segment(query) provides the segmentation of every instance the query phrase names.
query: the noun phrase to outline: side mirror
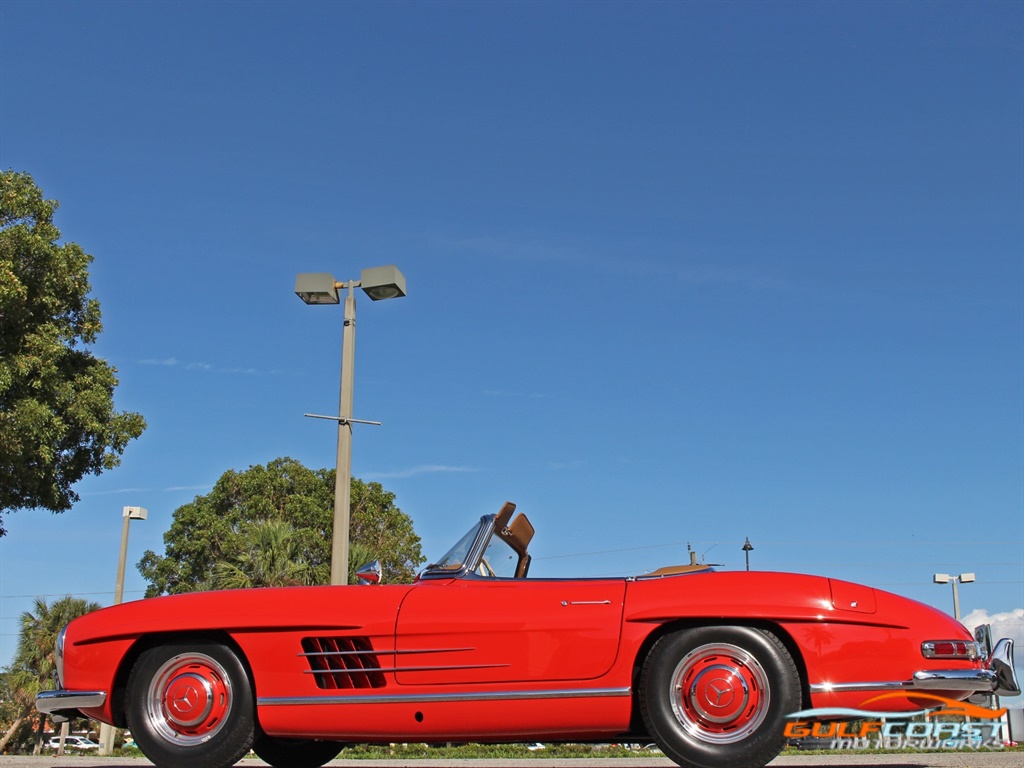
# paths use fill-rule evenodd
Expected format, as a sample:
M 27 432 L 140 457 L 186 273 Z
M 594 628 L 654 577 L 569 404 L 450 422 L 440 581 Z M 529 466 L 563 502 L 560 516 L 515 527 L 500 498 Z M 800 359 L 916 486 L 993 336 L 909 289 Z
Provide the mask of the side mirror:
M 357 568 L 356 575 L 359 585 L 375 585 L 380 583 L 382 568 L 379 560 L 374 560 Z

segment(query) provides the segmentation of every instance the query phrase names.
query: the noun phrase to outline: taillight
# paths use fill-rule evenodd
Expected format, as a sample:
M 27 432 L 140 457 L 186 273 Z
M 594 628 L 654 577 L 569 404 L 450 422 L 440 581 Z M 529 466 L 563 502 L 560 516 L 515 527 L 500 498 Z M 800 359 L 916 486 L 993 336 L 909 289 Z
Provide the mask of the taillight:
M 970 660 L 981 658 L 982 654 L 980 646 L 976 641 L 952 640 L 940 640 L 922 642 L 922 654 L 925 658 L 952 659 L 963 659 Z

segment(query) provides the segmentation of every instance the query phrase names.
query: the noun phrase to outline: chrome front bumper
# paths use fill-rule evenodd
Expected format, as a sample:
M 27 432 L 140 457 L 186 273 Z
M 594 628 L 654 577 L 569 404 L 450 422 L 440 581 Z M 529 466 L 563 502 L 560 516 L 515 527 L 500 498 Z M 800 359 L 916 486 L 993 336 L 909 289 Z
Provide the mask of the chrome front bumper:
M 35 702 L 36 708 L 40 713 L 50 715 L 55 722 L 61 722 L 78 715 L 78 710 L 102 707 L 106 701 L 107 693 L 99 691 L 85 691 L 51 690 L 40 692 L 36 697 Z
M 812 695 L 832 692 L 904 690 L 908 691 L 923 690 L 959 691 L 1012 697 L 1021 694 L 1021 689 L 1013 665 L 1013 641 L 1005 637 L 997 643 L 984 667 L 980 669 L 932 670 L 915 672 L 910 680 L 898 681 L 829 684 L 812 684 L 810 688 Z

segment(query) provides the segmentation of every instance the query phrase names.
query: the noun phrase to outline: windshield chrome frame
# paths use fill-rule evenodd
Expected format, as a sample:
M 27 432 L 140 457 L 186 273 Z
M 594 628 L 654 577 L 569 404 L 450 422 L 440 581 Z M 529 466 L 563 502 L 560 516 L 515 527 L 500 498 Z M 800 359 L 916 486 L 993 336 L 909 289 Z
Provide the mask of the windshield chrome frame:
M 420 574 L 420 579 L 437 579 L 441 578 L 450 579 L 463 577 L 474 570 L 479 564 L 481 558 L 494 532 L 497 515 L 491 514 L 480 517 L 479 528 L 476 538 L 467 551 L 466 557 L 461 568 L 455 570 L 439 568 L 431 571 L 429 567 Z

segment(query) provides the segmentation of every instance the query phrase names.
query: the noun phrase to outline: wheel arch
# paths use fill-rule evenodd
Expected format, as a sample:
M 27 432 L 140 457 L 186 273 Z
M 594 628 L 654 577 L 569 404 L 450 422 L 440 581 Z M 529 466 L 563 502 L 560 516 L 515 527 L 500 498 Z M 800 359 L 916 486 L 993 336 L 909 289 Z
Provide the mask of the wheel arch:
M 137 639 L 122 659 L 116 672 L 110 698 L 113 726 L 120 728 L 127 728 L 126 706 L 128 682 L 132 670 L 141 655 L 148 650 L 166 644 L 193 641 L 218 643 L 230 649 L 237 656 L 245 671 L 255 698 L 255 682 L 251 666 L 242 649 L 228 632 L 220 630 L 155 633 L 144 635 Z
M 631 676 L 632 706 L 631 729 L 639 727 L 643 732 L 644 726 L 639 700 L 640 678 L 645 662 L 655 644 L 664 636 L 680 631 L 695 628 L 722 627 L 742 627 L 771 632 L 786 648 L 795 663 L 800 680 L 802 707 L 811 708 L 811 704 L 807 669 L 805 661 L 798 645 L 790 634 L 782 625 L 769 621 L 740 618 L 691 619 L 687 618 L 666 622 L 657 626 L 651 631 L 640 645 L 634 658 Z

